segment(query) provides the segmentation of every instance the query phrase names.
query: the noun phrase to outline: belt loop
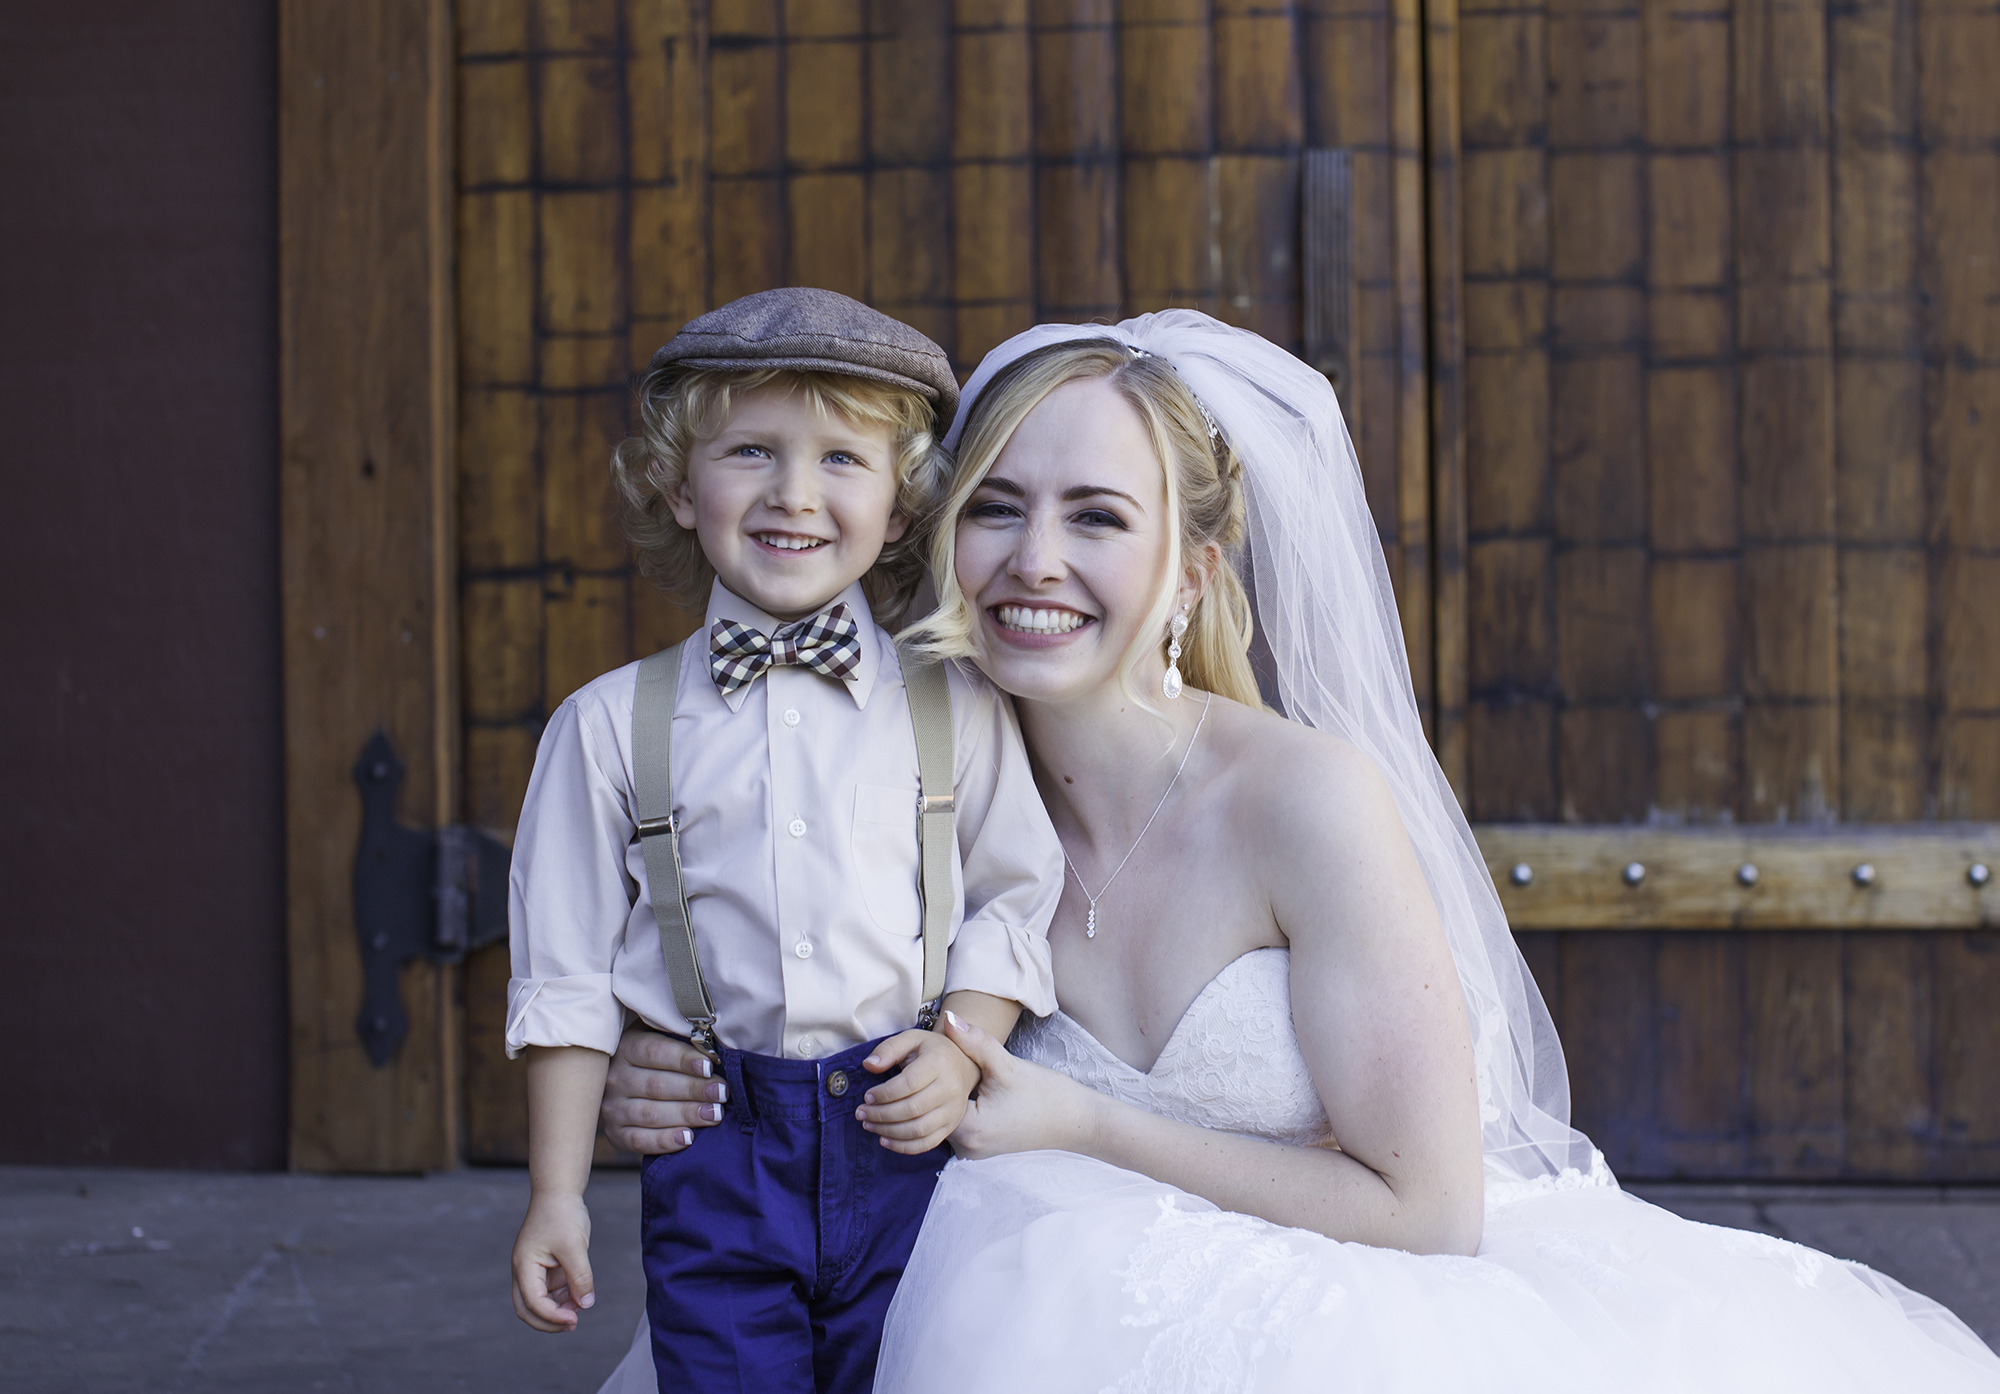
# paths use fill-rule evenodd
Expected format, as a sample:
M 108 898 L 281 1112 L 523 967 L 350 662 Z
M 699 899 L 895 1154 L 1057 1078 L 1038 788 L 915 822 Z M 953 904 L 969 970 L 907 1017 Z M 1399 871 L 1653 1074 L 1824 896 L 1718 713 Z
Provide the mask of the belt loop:
M 736 1115 L 741 1129 L 745 1134 L 755 1132 L 756 1120 L 755 1108 L 741 1069 L 741 1052 L 725 1047 L 720 1052 L 721 1064 L 730 1095 L 728 1109 Z

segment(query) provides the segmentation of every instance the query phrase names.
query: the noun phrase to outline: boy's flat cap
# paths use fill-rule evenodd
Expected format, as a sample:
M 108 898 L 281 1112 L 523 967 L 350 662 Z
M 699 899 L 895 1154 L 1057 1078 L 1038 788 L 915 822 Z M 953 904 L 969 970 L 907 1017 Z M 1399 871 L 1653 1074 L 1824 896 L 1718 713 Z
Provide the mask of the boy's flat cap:
M 959 389 L 946 352 L 920 332 L 851 298 L 823 289 L 797 287 L 764 291 L 737 300 L 688 322 L 651 360 L 650 371 L 672 364 L 691 369 L 734 369 L 775 368 L 855 375 L 915 390 L 934 403 L 941 428 L 954 418 Z

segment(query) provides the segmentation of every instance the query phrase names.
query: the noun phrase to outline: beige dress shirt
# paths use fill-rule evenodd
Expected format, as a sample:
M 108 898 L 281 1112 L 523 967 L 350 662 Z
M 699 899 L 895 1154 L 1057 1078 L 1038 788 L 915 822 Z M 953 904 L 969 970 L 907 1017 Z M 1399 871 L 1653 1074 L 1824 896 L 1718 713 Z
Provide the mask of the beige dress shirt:
M 778 667 L 724 699 L 708 674 L 706 627 L 723 618 L 771 632 L 779 623 L 718 585 L 680 674 L 673 730 L 674 796 L 692 928 L 723 1044 L 758 1053 L 817 1058 L 914 1025 L 922 979 L 916 752 L 900 665 L 890 636 L 876 624 L 858 584 L 842 595 L 861 626 L 858 674 L 845 683 L 797 666 Z M 545 728 L 517 831 L 510 882 L 511 962 L 506 1044 L 510 1058 L 527 1046 L 583 1046 L 612 1053 L 631 1014 L 662 1030 L 686 1034 L 665 971 L 633 812 L 631 730 L 637 663 L 601 676 L 566 700 Z M 981 677 L 948 663 L 953 712 L 958 842 L 947 989 L 985 991 L 1045 1016 L 1056 1007 L 1046 931 L 1062 890 L 1061 848 L 1035 788 L 1011 705 Z

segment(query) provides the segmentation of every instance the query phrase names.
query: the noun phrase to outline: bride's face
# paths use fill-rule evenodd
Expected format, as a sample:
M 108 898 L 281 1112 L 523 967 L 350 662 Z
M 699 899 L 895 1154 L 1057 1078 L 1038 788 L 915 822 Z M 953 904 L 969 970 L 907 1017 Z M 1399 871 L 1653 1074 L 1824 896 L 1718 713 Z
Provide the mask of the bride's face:
M 977 615 L 975 660 L 1000 688 L 1022 699 L 1055 702 L 1074 701 L 1117 682 L 1118 669 L 1158 597 L 1169 553 L 1170 534 L 1162 466 L 1138 411 L 1100 378 L 1070 382 L 1050 393 L 1023 420 L 966 506 L 956 529 L 956 578 Z

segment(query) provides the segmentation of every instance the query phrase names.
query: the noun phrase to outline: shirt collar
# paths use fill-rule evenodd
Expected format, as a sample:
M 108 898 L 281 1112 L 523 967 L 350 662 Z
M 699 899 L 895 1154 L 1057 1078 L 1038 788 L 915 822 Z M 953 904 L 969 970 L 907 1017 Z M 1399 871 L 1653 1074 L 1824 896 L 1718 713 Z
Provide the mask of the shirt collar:
M 864 709 L 882 667 L 879 632 L 861 584 L 857 581 L 821 608 L 822 612 L 843 601 L 850 607 L 859 631 L 860 650 L 855 675 L 843 684 L 859 709 Z M 719 579 L 714 582 L 700 637 L 705 674 L 707 637 L 718 620 L 751 626 L 768 635 L 794 621 L 780 621 L 728 590 Z M 732 712 L 738 712 L 754 684 L 747 684 L 720 698 Z

